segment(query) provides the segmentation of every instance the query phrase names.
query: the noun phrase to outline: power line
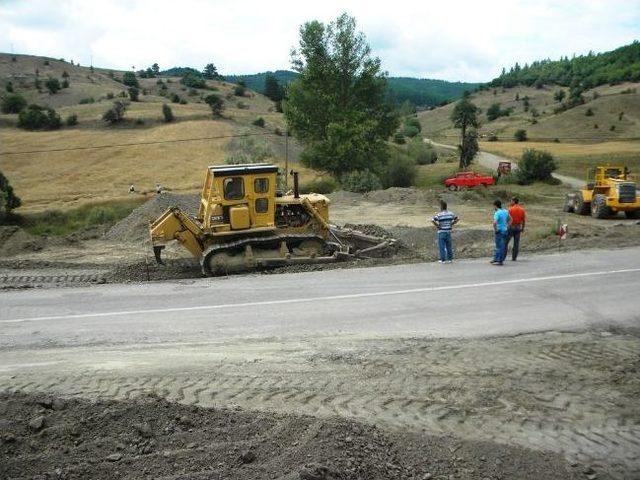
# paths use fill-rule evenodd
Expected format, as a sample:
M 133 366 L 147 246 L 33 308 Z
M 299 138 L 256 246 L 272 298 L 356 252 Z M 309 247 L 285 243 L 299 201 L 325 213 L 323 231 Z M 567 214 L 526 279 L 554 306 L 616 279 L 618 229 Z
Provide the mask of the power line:
M 193 141 L 212 140 L 243 137 L 277 135 L 274 133 L 268 132 L 260 133 L 239 134 L 233 135 L 227 135 L 204 137 L 198 137 L 179 139 L 129 143 L 121 144 L 98 145 L 94 146 L 75 147 L 54 149 L 22 151 L 17 151 L 1 152 L 0 155 L 17 155 L 24 154 L 47 153 L 84 150 L 112 148 L 148 145 L 188 142 Z
M 616 141 L 640 141 L 640 137 L 627 137 L 607 138 L 599 137 L 577 136 L 561 136 L 557 137 L 543 137 L 527 138 L 527 142 L 545 141 L 564 140 L 593 140 Z M 432 137 L 435 138 L 460 138 L 460 135 L 452 134 L 439 134 Z M 513 138 L 502 138 L 498 137 L 498 142 L 519 142 Z M 479 137 L 479 140 L 482 140 L 489 135 L 485 135 L 485 137 Z

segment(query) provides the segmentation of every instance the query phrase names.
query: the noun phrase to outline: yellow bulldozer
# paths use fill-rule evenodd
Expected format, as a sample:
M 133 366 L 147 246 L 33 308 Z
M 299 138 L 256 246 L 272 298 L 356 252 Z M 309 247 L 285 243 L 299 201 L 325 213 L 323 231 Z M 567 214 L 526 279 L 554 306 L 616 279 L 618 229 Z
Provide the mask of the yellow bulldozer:
M 278 166 L 269 164 L 211 166 L 207 168 L 197 216 L 192 216 L 177 207 L 170 208 L 150 225 L 150 235 L 156 261 L 162 265 L 161 251 L 168 242 L 177 241 L 199 261 L 204 275 L 210 276 L 284 265 L 329 263 L 359 257 L 378 256 L 394 248 L 395 239 L 372 236 L 349 228 L 340 228 L 329 223 L 329 199 L 324 195 L 312 193 L 304 195 L 299 194 L 298 174 L 293 171 L 293 190 L 284 194 L 277 190 Z
M 627 167 L 606 165 L 608 166 L 597 166 L 589 170 L 587 176 L 587 184 L 578 191 L 567 195 L 563 210 L 581 215 L 589 215 L 601 219 L 615 215 L 619 212 L 624 212 L 627 218 L 640 218 L 640 197 L 637 191 L 637 185 L 631 178 L 630 173 Z

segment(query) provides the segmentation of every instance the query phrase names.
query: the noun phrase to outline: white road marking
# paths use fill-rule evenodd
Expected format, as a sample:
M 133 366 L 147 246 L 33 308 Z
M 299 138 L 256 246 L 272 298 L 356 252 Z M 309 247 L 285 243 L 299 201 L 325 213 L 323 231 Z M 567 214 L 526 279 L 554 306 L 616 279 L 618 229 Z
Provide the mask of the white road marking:
M 631 269 L 625 269 L 589 272 L 506 280 L 488 282 L 428 287 L 400 290 L 312 297 L 227 304 L 178 307 L 155 309 L 121 311 L 62 315 L 0 320 L 0 324 L 88 318 L 92 318 L 162 313 L 228 309 L 260 306 L 290 304 L 310 302 L 365 298 L 369 297 L 403 295 L 407 294 L 455 290 L 517 284 L 596 276 L 613 275 L 618 274 L 640 272 L 640 267 Z

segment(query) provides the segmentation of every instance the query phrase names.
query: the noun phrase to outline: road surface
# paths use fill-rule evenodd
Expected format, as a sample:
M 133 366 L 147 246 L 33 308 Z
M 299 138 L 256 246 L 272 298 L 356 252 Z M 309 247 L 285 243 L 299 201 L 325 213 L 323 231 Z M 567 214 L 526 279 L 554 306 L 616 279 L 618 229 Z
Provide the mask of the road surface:
M 517 163 L 512 159 L 484 151 L 480 151 L 476 158 L 479 164 L 492 170 L 497 170 L 499 162 L 505 161 L 512 162 L 512 169 L 517 169 Z M 552 175 L 563 183 L 575 188 L 580 188 L 585 185 L 582 180 L 572 177 L 553 173 Z M 452 149 L 457 150 L 457 147 L 451 145 L 435 142 L 429 139 L 425 139 L 426 142 L 442 148 Z
M 0 390 L 50 393 L 88 398 L 129 398 L 151 392 L 173 401 L 206 407 L 239 406 L 243 408 L 325 416 L 338 415 L 402 429 L 413 429 L 554 451 L 622 479 L 640 475 L 640 393 L 637 380 L 640 316 L 640 247 L 608 251 L 598 250 L 526 257 L 502 267 L 490 266 L 487 260 L 467 260 L 445 265 L 432 263 L 274 275 L 261 274 L 185 281 L 0 292 Z

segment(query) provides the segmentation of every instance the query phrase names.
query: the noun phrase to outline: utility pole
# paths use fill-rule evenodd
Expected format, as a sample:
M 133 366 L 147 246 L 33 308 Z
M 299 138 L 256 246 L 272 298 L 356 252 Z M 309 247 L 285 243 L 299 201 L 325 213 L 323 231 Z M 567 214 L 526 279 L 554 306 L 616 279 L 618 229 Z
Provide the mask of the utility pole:
M 285 133 L 285 185 L 288 189 L 288 178 L 289 174 L 288 161 L 288 131 L 286 128 Z

